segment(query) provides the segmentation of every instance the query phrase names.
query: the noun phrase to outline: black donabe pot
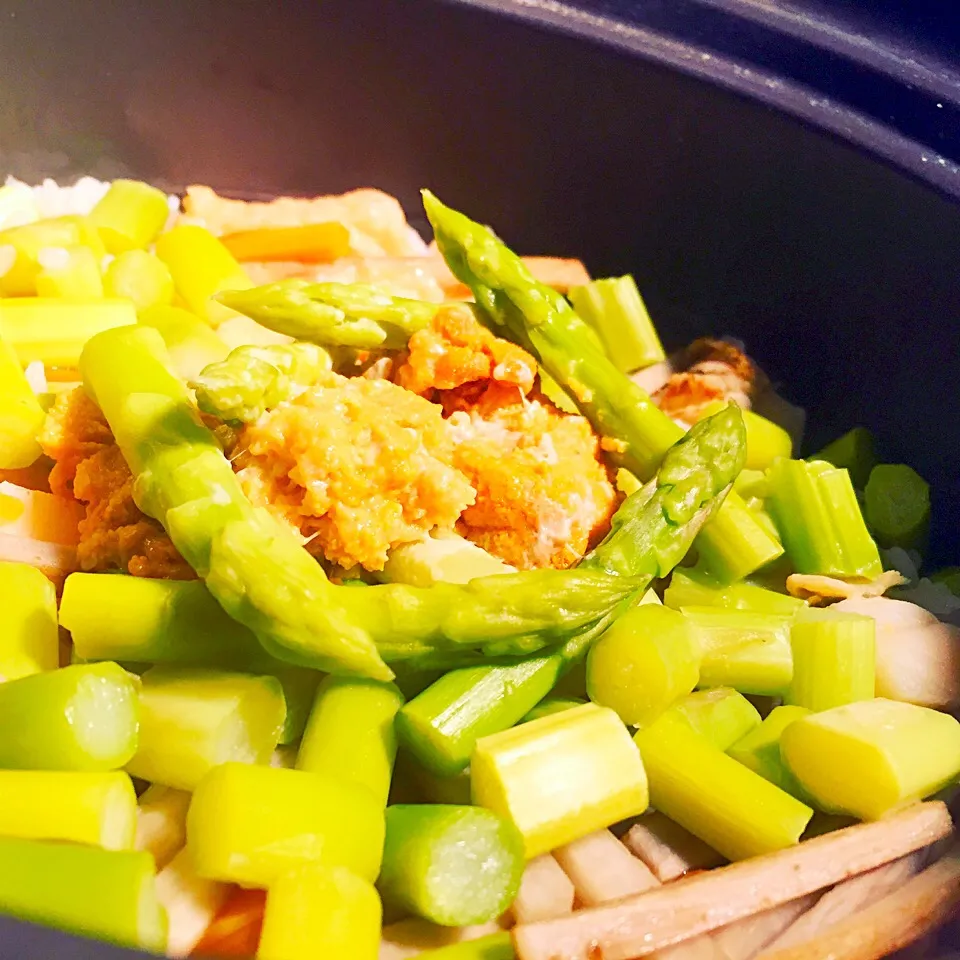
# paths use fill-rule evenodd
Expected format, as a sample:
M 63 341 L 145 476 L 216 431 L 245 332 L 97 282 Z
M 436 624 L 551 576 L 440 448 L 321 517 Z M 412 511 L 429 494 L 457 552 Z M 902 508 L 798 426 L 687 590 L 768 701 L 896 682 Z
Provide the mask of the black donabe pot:
M 913 463 L 932 484 L 937 498 L 933 559 L 955 562 L 960 554 L 960 283 L 960 177 L 950 156 L 960 87 L 950 69 L 883 43 L 865 43 L 823 15 L 746 0 L 629 3 L 595 0 L 579 12 L 547 0 L 269 2 L 106 0 L 67 4 L 53 0 L 0 1 L 0 168 L 21 178 L 134 175 L 173 188 L 197 181 L 240 196 L 330 192 L 371 184 L 397 194 L 415 218 L 421 185 L 488 223 L 522 252 L 582 256 L 596 275 L 633 271 L 669 347 L 706 333 L 738 335 L 791 398 L 809 410 L 809 451 L 859 422 L 877 432 L 886 459 Z M 106 960 L 136 955 L 9 920 L 0 920 L 0 960 Z

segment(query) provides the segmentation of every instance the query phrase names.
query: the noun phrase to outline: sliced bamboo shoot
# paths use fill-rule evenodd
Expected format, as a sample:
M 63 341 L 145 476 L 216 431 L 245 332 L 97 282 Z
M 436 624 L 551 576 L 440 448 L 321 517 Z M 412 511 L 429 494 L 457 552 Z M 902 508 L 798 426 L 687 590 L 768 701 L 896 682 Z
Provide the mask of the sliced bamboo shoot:
M 661 883 L 672 881 L 691 871 L 712 868 L 724 863 L 724 858 L 706 843 L 658 811 L 652 811 L 645 814 L 632 826 L 623 839 L 624 844 L 647 865 Z
M 592 960 L 600 955 L 606 960 L 624 960 L 645 956 L 685 938 L 730 924 L 742 918 L 820 890 L 933 843 L 952 831 L 952 821 L 944 804 L 933 802 L 916 805 L 883 821 L 853 826 L 781 851 L 751 859 L 655 889 L 617 903 L 583 910 L 565 918 L 517 926 L 513 932 L 519 960 Z
M 517 923 L 527 923 L 550 919 L 572 913 L 575 894 L 574 885 L 552 854 L 544 854 L 529 861 L 526 865 L 519 891 L 511 908 L 512 915 Z
M 169 921 L 169 929 L 166 953 L 170 957 L 187 957 L 199 942 L 217 913 L 226 901 L 231 889 L 230 885 L 200 878 L 194 870 L 187 850 L 183 848 L 158 875 L 156 881 L 157 898 L 166 910 Z
M 135 843 L 135 849 L 148 851 L 154 858 L 158 871 L 167 865 L 186 843 L 186 817 L 191 797 L 190 793 L 165 786 L 153 785 L 140 796 Z
M 555 850 L 554 857 L 573 884 L 580 903 L 586 906 L 592 906 L 643 892 L 659 885 L 658 879 L 646 865 L 607 829 L 596 831 Z

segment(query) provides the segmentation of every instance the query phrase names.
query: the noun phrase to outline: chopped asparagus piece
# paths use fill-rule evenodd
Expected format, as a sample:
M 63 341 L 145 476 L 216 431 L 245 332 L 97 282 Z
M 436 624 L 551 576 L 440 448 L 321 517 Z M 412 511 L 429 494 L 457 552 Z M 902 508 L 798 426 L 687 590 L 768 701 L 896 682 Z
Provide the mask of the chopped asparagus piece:
M 155 240 L 167 221 L 170 211 L 166 195 L 161 191 L 141 181 L 119 179 L 112 182 L 107 192 L 91 211 L 89 219 L 98 230 L 108 251 L 114 254 L 121 254 L 125 251 L 145 248 Z
M 348 782 L 301 771 L 226 762 L 210 771 L 195 789 L 187 818 L 188 845 L 199 876 L 252 886 L 270 886 L 279 876 L 307 863 L 321 861 L 330 866 L 344 866 L 372 882 L 379 872 L 384 833 L 383 810 L 366 788 Z
M 647 604 L 638 606 L 624 613 L 591 648 L 587 660 L 587 689 L 592 701 L 615 711 L 627 725 L 643 725 L 651 722 L 673 703 L 693 690 L 699 679 L 700 646 L 694 628 L 683 615 L 665 607 Z
M 678 568 L 673 573 L 670 583 L 664 594 L 664 605 L 676 610 L 686 607 L 712 606 L 792 617 L 805 606 L 804 601 L 753 583 L 743 581 L 725 586 L 705 572 L 689 568 Z
M 323 346 L 339 346 L 370 350 L 374 349 L 393 350 L 404 348 L 413 333 L 428 326 L 440 308 L 438 304 L 390 296 L 373 286 L 363 284 L 313 283 L 300 279 L 289 279 L 248 290 L 231 291 L 218 297 L 219 302 L 245 315 L 271 330 Z
M 144 250 L 129 250 L 118 255 L 108 266 L 103 276 L 104 292 L 109 297 L 124 297 L 133 301 L 138 313 L 157 307 L 170 307 L 174 297 L 174 283 L 168 267 L 158 257 Z
M 683 607 L 682 612 L 697 629 L 703 655 L 700 668 L 700 687 L 730 686 L 742 693 L 761 695 L 781 695 L 788 689 L 793 673 L 790 639 L 790 618 L 733 609 L 705 607 Z
M 599 336 L 608 354 L 618 368 L 625 372 L 642 369 L 667 359 L 659 337 L 645 306 L 633 277 L 627 276 L 596 280 L 584 286 L 573 287 L 568 292 L 568 297 L 581 318 L 591 326 Z
M 57 620 L 56 594 L 53 583 L 36 568 L 23 564 L 0 561 L 0 607 L 3 611 L 3 617 L 0 621 L 0 680 L 8 681 L 56 669 L 59 665 L 59 644 Z
M 450 671 L 403 707 L 396 718 L 399 738 L 424 766 L 440 776 L 451 776 L 468 766 L 478 738 L 506 729 L 519 722 L 531 707 L 542 699 L 555 685 L 563 666 L 562 656 L 535 657 L 516 665 L 466 667 Z
M 278 878 L 268 892 L 260 941 L 257 953 L 258 960 L 313 960 L 318 957 L 340 958 L 354 960 L 377 960 L 380 944 L 382 912 L 380 898 L 372 884 L 343 867 L 331 867 L 321 864 L 311 864 Z
M 781 737 L 781 756 L 806 791 L 828 812 L 847 813 L 862 819 L 877 819 L 908 803 L 934 794 L 960 774 L 960 724 L 951 716 L 923 707 L 880 698 L 852 703 L 800 719 L 786 728 Z
M 235 316 L 235 312 L 216 300 L 217 295 L 229 290 L 245 290 L 253 285 L 243 268 L 218 238 L 202 227 L 193 225 L 179 225 L 159 237 L 156 246 L 156 255 L 168 266 L 177 292 L 189 309 L 215 327 Z
M 363 785 L 385 806 L 389 792 L 396 752 L 395 716 L 403 703 L 402 693 L 392 684 L 358 678 L 328 677 L 320 684 L 298 753 L 296 764 L 297 769 L 325 774 Z
M 66 299 L 43 297 L 25 297 L 0 300 L 0 335 L 14 350 L 22 366 L 38 361 L 51 368 L 76 369 L 84 346 L 93 336 L 103 331 L 135 324 L 136 314 L 131 301 L 119 299 Z
M 194 314 L 177 307 L 159 304 L 140 311 L 138 318 L 139 325 L 154 328 L 162 337 L 173 367 L 180 378 L 187 381 L 192 380 L 207 366 L 224 360 L 230 351 L 228 346 L 206 322 Z
M 44 424 L 45 414 L 25 375 L 20 361 L 12 345 L 5 341 L 0 330 L 0 469 L 7 470 L 29 467 L 42 454 L 37 438 Z
M 728 755 L 789 794 L 805 801 L 808 799 L 796 779 L 783 762 L 780 753 L 780 741 L 784 730 L 795 721 L 809 715 L 811 711 L 805 707 L 788 705 L 774 708 L 761 724 L 738 740 L 726 750 Z
M 191 791 L 212 768 L 227 762 L 263 764 L 268 762 L 282 732 L 286 709 L 281 684 L 273 677 L 231 673 L 199 668 L 155 666 L 143 675 L 140 696 L 140 729 L 138 750 L 126 766 L 130 773 L 148 781 Z
M 90 247 L 100 261 L 107 253 L 97 231 L 87 218 L 75 216 L 46 219 L 0 231 L 0 249 L 12 250 L 13 256 L 8 268 L 0 276 L 0 296 L 21 298 L 36 296 L 36 277 L 42 268 L 39 262 L 41 251 L 56 248 L 69 248 L 81 245 Z
M 96 299 L 104 296 L 104 286 L 100 270 L 100 261 L 96 253 L 88 247 L 82 246 L 47 248 L 40 251 L 37 258 L 40 269 L 35 279 L 37 296 L 43 298 L 57 298 Z
M 788 554 L 797 572 L 838 577 L 873 579 L 882 572 L 878 548 L 869 534 L 847 470 L 834 468 L 821 461 L 781 460 L 774 464 L 769 473 L 771 492 L 769 503 Z
M 321 375 L 332 368 L 332 360 L 328 352 L 313 344 L 296 342 L 286 345 L 258 346 L 242 346 L 235 349 L 223 360 L 205 367 L 189 384 L 196 394 L 198 407 L 203 412 L 227 421 L 254 422 L 266 411 L 294 398 L 316 383 Z
M 110 851 L 91 846 L 7 837 L 0 837 L 0 911 L 28 921 L 56 927 L 68 932 L 106 940 L 118 945 L 163 953 L 166 941 L 166 917 L 156 897 L 154 864 L 150 856 L 142 852 Z
M 793 657 L 793 677 L 786 698 L 788 703 L 819 712 L 856 701 L 872 699 L 875 691 L 875 663 L 876 657 L 875 624 L 872 618 L 827 608 L 806 610 L 800 613 L 791 627 L 791 646 Z
M 696 732 L 721 751 L 727 751 L 729 747 L 760 725 L 761 719 L 756 707 L 736 690 L 726 687 L 719 687 L 692 693 L 681 699 L 671 708 L 671 712 L 681 715 Z
M 773 532 L 767 529 L 756 515 L 735 492 L 731 491 L 716 515 L 698 536 L 696 544 L 702 563 L 720 582 L 729 584 L 743 579 L 782 556 L 785 549 Z
M 739 860 L 784 848 L 797 843 L 813 813 L 810 808 L 727 756 L 694 731 L 681 716 L 669 711 L 650 726 L 639 731 L 635 737 L 650 781 L 651 801 L 656 808 L 692 832 L 730 860 Z
M 646 776 L 638 754 L 625 727 L 613 711 L 587 704 L 479 739 L 470 764 L 474 801 L 510 818 L 523 835 L 527 859 L 643 811 L 648 803 Z M 541 788 L 546 782 L 553 786 L 548 794 Z
M 424 805 L 394 805 L 387 809 L 383 864 L 378 884 L 386 904 L 405 910 L 445 926 L 460 926 L 493 920 L 506 910 L 518 891 L 524 863 L 524 851 L 522 837 L 509 821 L 489 810 L 472 806 Z
M 108 663 L 74 665 L 0 684 L 0 729 L 16 732 L 16 736 L 0 737 L 0 768 L 94 771 L 104 771 L 123 767 L 137 750 L 138 711 L 136 679 L 116 664 Z
M 929 531 L 930 513 L 930 486 L 910 466 L 899 464 L 881 464 L 872 469 L 864 491 L 864 506 L 867 524 L 881 546 L 887 548 L 896 546 L 905 549 L 923 549 Z
M 133 847 L 137 818 L 137 798 L 129 776 L 121 772 L 67 772 L 40 770 L 0 770 L 0 835 L 45 840 L 62 840 L 97 845 L 109 850 L 125 850 Z
M 464 584 L 477 577 L 516 572 L 513 568 L 475 544 L 459 536 L 448 536 L 440 538 L 431 537 L 419 542 L 403 544 L 391 550 L 384 568 L 379 577 L 384 581 L 410 584 L 414 586 L 427 587 L 439 582 L 457 583 Z
M 869 476 L 877 461 L 873 436 L 866 428 L 857 427 L 832 442 L 810 459 L 814 461 L 825 461 L 838 468 L 844 468 L 849 471 L 852 482 L 858 490 L 862 490 L 868 481 Z

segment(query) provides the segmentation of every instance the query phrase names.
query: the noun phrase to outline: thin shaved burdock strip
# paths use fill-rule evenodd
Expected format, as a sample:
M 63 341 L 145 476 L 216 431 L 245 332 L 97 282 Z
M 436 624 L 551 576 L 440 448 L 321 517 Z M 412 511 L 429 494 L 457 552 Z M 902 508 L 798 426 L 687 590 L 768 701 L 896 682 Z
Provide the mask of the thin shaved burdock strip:
M 811 941 L 781 950 L 762 954 L 764 960 L 818 960 L 827 956 L 833 960 L 879 960 L 914 942 L 932 930 L 949 917 L 960 900 L 960 857 L 955 846 L 953 851 L 870 906 L 832 927 Z
M 686 940 L 651 955 L 653 960 L 751 960 L 774 938 L 806 913 L 817 902 L 818 894 L 814 893 L 741 919 L 719 930 Z
M 946 806 L 939 802 L 920 803 L 883 821 L 853 826 L 781 851 L 712 871 L 610 905 L 585 910 L 566 918 L 515 927 L 514 936 L 519 960 L 628 960 L 647 955 L 662 948 L 840 882 L 933 843 L 950 832 L 953 824 Z
M 765 952 L 777 952 L 806 944 L 837 924 L 856 914 L 861 908 L 896 889 L 921 869 L 924 852 L 918 852 L 901 858 L 839 884 L 823 895 L 816 905 L 796 920 L 765 948 Z

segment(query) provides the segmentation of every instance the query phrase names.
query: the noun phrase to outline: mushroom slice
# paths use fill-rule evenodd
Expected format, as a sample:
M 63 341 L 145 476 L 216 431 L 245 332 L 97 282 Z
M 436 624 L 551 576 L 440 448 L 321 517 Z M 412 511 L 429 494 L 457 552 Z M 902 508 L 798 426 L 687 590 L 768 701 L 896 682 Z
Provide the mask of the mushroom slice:
M 869 598 L 882 596 L 887 590 L 906 582 L 905 578 L 897 571 L 886 571 L 871 581 L 849 581 L 816 574 L 791 574 L 786 581 L 787 590 L 791 595 L 807 601 L 813 606 L 822 606 L 831 602 L 854 598 Z
M 702 873 L 612 904 L 591 908 L 556 920 L 520 925 L 513 930 L 518 960 L 630 960 L 807 895 L 934 843 L 952 830 L 952 821 L 944 803 L 929 802 L 915 805 L 882 821 L 852 826 L 781 851 Z

